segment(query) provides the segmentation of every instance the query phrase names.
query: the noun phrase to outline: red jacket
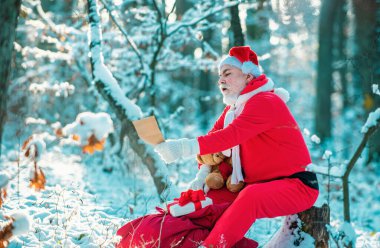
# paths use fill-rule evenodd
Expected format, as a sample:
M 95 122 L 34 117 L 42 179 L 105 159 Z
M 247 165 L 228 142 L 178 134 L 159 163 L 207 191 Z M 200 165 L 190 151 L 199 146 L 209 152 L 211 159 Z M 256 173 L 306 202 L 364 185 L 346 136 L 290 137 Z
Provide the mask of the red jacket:
M 231 148 L 236 145 L 240 144 L 240 157 L 244 174 L 245 183 L 252 183 L 274 179 L 279 177 L 288 176 L 297 172 L 305 171 L 306 166 L 311 163 L 310 155 L 300 130 L 294 118 L 283 100 L 272 92 L 262 92 L 253 96 L 247 101 L 241 114 L 229 125 L 223 129 L 224 120 L 226 113 L 230 107 L 226 107 L 221 115 L 216 122 L 213 128 L 207 135 L 198 137 L 198 141 L 200 148 L 200 155 L 218 152 Z

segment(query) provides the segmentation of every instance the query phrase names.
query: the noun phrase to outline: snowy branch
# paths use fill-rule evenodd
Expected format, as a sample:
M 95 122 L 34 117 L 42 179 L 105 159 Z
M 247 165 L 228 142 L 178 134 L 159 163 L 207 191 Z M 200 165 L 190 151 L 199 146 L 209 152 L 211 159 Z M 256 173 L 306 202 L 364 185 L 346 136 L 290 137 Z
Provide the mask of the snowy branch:
M 181 23 L 168 33 L 167 36 L 171 36 L 172 35 L 181 29 L 185 27 L 188 27 L 193 26 L 211 16 L 225 9 L 235 6 L 239 4 L 239 1 L 231 1 L 233 2 L 229 2 L 222 6 L 213 9 L 209 11 L 208 12 L 208 13 L 190 22 L 185 22 Z
M 38 14 L 46 24 L 50 27 L 52 31 L 58 35 L 58 36 L 66 38 L 70 38 L 67 34 L 70 32 L 79 35 L 81 34 L 81 32 L 74 28 L 60 25 L 55 24 L 46 14 L 43 9 L 40 1 L 37 1 L 35 7 Z
M 348 164 L 347 169 L 344 174 L 342 178 L 343 182 L 343 189 L 344 211 L 344 220 L 348 222 L 350 222 L 350 218 L 349 193 L 349 176 L 351 171 L 359 158 L 367 143 L 369 139 L 376 131 L 379 128 L 380 124 L 378 120 L 377 119 L 377 124 L 370 127 L 369 127 L 362 140 L 360 144 Z
M 89 1 L 89 12 L 90 32 L 89 31 L 91 62 L 93 73 L 93 77 L 95 82 L 98 87 L 104 90 L 104 92 L 109 100 L 113 101 L 113 105 L 119 106 L 120 109 L 122 109 L 124 115 L 128 117 L 128 119 L 135 120 L 142 118 L 142 111 L 136 104 L 132 103 L 129 99 L 124 96 L 120 87 L 110 71 L 103 63 L 104 60 L 101 49 L 101 42 L 102 36 L 100 26 L 100 17 L 98 11 L 97 6 L 95 1 Z
M 120 120 L 125 124 L 128 131 L 127 134 L 133 150 L 141 159 L 147 167 L 153 179 L 159 194 L 170 192 L 170 194 L 176 194 L 177 190 L 172 186 L 168 187 L 168 172 L 167 168 L 153 150 L 146 145 L 140 142 L 131 120 L 135 120 L 142 117 L 142 113 L 140 108 L 123 95 L 121 90 L 112 74 L 104 64 L 104 60 L 101 49 L 101 40 L 100 17 L 96 0 L 88 0 L 88 11 L 90 27 L 89 44 L 90 42 L 90 57 L 93 74 L 93 78 L 99 92 L 110 105 L 113 109 Z
M 137 56 L 139 60 L 140 64 L 141 71 L 144 71 L 144 65 L 141 53 L 140 52 L 137 47 L 136 43 L 133 40 L 128 34 L 124 28 L 119 24 L 115 17 L 112 13 L 112 11 L 108 5 L 105 1 L 106 0 L 99 0 L 101 1 L 111 17 L 111 18 L 114 23 L 125 37 L 132 48 L 134 52 Z

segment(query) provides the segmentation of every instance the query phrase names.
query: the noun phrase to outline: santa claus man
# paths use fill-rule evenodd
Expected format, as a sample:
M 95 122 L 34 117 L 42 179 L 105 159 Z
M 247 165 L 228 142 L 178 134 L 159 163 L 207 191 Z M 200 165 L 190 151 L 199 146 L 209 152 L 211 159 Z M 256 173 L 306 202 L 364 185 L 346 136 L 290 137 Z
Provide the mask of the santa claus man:
M 262 73 L 259 66 L 257 55 L 248 46 L 232 47 L 227 57 L 222 60 L 219 66 L 219 77 L 218 84 L 226 107 L 210 132 L 206 135 L 191 139 L 167 140 L 154 148 L 166 163 L 171 163 L 180 158 L 189 156 L 221 152 L 232 157 L 233 171 L 231 180 L 234 185 L 244 180 L 246 185 L 242 191 L 233 198 L 229 198 L 232 203 L 218 220 L 208 236 L 201 244 L 205 247 L 231 247 L 241 240 L 256 219 L 289 215 L 304 211 L 312 206 L 318 197 L 318 185 L 315 174 L 304 170 L 311 162 L 310 156 L 300 130 L 285 102 L 287 97 L 284 91 L 276 92 L 273 82 Z M 206 174 L 211 170 L 209 165 L 201 165 L 196 178 L 192 183 L 193 188 L 202 187 Z M 225 195 L 225 190 L 219 193 Z M 214 197 L 219 194 L 214 192 Z

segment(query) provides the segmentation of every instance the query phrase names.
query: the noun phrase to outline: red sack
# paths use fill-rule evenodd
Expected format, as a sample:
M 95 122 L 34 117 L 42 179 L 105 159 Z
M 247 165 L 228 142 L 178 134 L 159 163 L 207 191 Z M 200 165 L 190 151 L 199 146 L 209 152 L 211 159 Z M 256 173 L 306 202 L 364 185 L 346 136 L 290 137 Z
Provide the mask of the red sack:
M 123 237 L 117 247 L 120 248 L 140 247 L 151 248 L 163 248 L 178 247 L 185 248 L 198 247 L 203 240 L 207 237 L 211 229 L 214 225 L 216 221 L 224 211 L 230 204 L 226 203 L 225 204 L 211 205 L 189 214 L 179 217 L 173 217 L 162 209 L 158 208 L 157 209 L 159 213 L 147 215 L 131 221 L 122 227 L 117 231 L 117 235 Z

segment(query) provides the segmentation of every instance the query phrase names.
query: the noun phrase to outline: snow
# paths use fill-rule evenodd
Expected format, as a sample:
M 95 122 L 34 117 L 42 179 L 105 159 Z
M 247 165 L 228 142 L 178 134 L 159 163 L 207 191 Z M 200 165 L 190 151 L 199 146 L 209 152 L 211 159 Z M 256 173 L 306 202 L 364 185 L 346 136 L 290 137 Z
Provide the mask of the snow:
M 377 84 L 373 84 L 372 86 L 372 90 L 374 94 L 380 95 L 379 85 Z
M 99 113 L 84 112 L 77 115 L 75 122 L 69 124 L 64 127 L 62 131 L 64 135 L 76 135 L 80 137 L 81 146 L 82 145 L 86 144 L 91 135 L 95 135 L 95 136 L 98 141 L 108 138 L 109 133 L 113 132 L 113 124 L 112 120 L 109 115 L 109 114 L 101 112 Z
M 344 174 L 346 170 L 347 166 L 346 164 L 335 165 L 330 167 L 330 169 L 329 171 L 329 167 L 325 166 L 318 165 L 314 164 L 311 164 L 307 166 L 307 170 L 310 171 L 318 173 L 321 173 L 325 175 L 330 174 L 331 176 L 338 177 L 342 177 Z
M 330 160 L 328 159 L 332 156 L 332 152 L 330 150 L 326 150 L 323 155 L 322 158 L 326 160 Z
M 49 50 L 45 50 L 35 47 L 24 47 L 22 50 L 22 55 L 28 57 L 33 57 L 39 59 L 46 58 L 50 60 L 52 62 L 59 61 L 61 60 L 68 61 L 71 59 L 71 55 L 69 53 L 57 52 L 53 52 Z
M 35 192 L 28 187 L 29 182 L 27 170 L 22 169 L 20 176 L 20 193 L 17 193 L 17 180 L 10 181 L 9 194 L 3 206 L 3 215 L 16 210 L 22 209 L 24 214 L 15 213 L 17 236 L 12 239 L 9 247 L 54 247 L 58 244 L 64 247 L 112 247 L 115 242 L 115 232 L 126 221 L 125 217 L 133 218 L 127 206 L 131 205 L 137 215 L 153 209 L 152 203 L 157 206 L 159 200 L 153 197 L 152 187 L 144 189 L 136 187 L 136 192 L 140 192 L 137 197 L 127 190 L 133 183 L 133 178 L 126 179 L 119 167 L 114 169 L 115 173 L 111 175 L 102 171 L 102 167 L 83 167 L 82 158 L 76 155 L 66 155 L 56 151 L 46 153 L 42 162 L 47 180 L 46 190 L 39 192 Z M 8 162 L 4 166 L 9 169 L 15 170 L 14 163 Z M 151 203 L 147 199 L 147 195 L 151 195 Z M 134 196 L 137 203 L 132 204 Z M 142 207 L 136 210 L 137 205 Z
M 90 55 L 94 64 L 94 80 L 95 82 L 99 80 L 105 84 L 105 91 L 112 96 L 112 97 L 116 102 L 116 104 L 123 107 L 125 114 L 130 120 L 134 120 L 141 119 L 143 115 L 140 107 L 135 104 L 123 94 L 123 92 L 118 84 L 117 80 L 113 76 L 109 69 L 104 65 L 104 58 L 101 49 L 102 34 L 100 30 L 99 17 L 99 13 L 97 5 L 92 4 L 90 8 L 92 12 L 88 17 L 94 20 L 88 33 L 88 39 L 89 43 L 97 44 L 91 47 Z
M 8 173 L 4 172 L 5 171 L 0 171 L 0 189 L 5 188 L 8 184 L 9 180 L 9 176 Z
M 283 247 L 290 248 L 296 247 L 305 248 L 314 247 L 315 239 L 308 234 L 301 231 L 302 224 L 297 215 L 289 215 L 284 218 L 283 224 L 279 230 L 275 234 L 268 243 L 264 244 L 264 248 L 285 248 Z M 291 228 L 291 224 L 294 222 L 297 222 L 297 228 Z
M 75 90 L 75 86 L 72 85 L 67 82 L 57 83 L 51 84 L 47 82 L 40 83 L 42 84 L 32 83 L 29 87 L 29 91 L 30 91 L 34 94 L 41 94 L 47 92 L 52 92 L 58 97 L 62 95 L 63 97 L 67 97 L 72 94 L 73 94 Z
M 340 223 L 339 221 L 333 221 L 331 224 L 326 226 L 329 233 L 330 233 L 331 237 L 339 246 L 340 247 L 347 247 L 351 242 L 352 246 L 352 247 L 356 247 L 356 243 L 357 235 L 353 226 L 351 223 L 347 222 Z
M 312 141 L 317 144 L 320 144 L 321 141 L 320 138 L 316 135 L 315 134 L 311 136 L 311 141 Z
M 100 63 L 95 63 L 95 69 L 94 71 L 95 77 L 94 81 L 99 80 L 106 84 L 105 90 L 116 100 L 117 104 L 123 107 L 126 115 L 129 119 L 134 120 L 141 119 L 143 115 L 141 109 L 123 94 L 121 89 L 116 80 L 112 75 L 112 74 L 109 70 L 104 64 L 99 62 Z
M 36 118 L 38 119 L 31 117 L 29 117 L 25 119 L 25 123 L 26 125 L 33 124 L 46 124 L 46 120 L 40 119 L 42 118 Z
M 13 227 L 12 233 L 17 236 L 20 235 L 26 234 L 30 229 L 31 225 L 29 216 L 26 213 L 22 212 L 17 212 L 12 214 L 11 215 L 11 216 L 14 220 L 12 225 Z
M 355 247 L 356 239 L 356 234 L 354 229 L 351 223 L 346 222 L 345 221 L 339 230 L 345 234 L 345 236 L 342 241 L 343 241 L 343 244 L 347 246 L 348 245 L 351 243 L 353 247 Z
M 370 128 L 377 125 L 378 122 L 380 118 L 380 108 L 377 108 L 376 110 L 370 113 L 367 119 L 365 124 L 364 125 L 361 130 L 362 133 L 366 133 L 368 130 Z
M 310 131 L 306 128 L 303 129 L 303 134 L 308 137 L 310 136 Z
M 30 140 L 27 143 L 24 149 L 24 151 L 28 151 L 26 150 L 30 149 L 29 155 L 28 157 L 35 160 L 35 161 L 39 161 L 44 153 L 46 149 L 46 144 L 42 137 L 38 135 L 32 135 Z

